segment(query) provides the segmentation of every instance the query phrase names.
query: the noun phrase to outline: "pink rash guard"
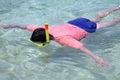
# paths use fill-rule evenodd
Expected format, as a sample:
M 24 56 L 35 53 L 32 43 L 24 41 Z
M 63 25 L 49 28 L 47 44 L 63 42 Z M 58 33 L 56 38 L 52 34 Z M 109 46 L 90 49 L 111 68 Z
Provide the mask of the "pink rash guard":
M 49 27 L 49 33 L 54 36 L 54 40 L 62 45 L 66 45 L 73 48 L 79 49 L 81 45 L 82 46 L 83 45 L 79 40 L 83 39 L 88 33 L 88 32 L 83 29 L 80 28 L 71 24 L 67 23 L 62 25 L 57 26 L 53 26 Z M 42 26 L 30 25 L 26 27 L 28 28 L 27 29 L 31 31 L 33 31 L 37 28 L 44 28 Z

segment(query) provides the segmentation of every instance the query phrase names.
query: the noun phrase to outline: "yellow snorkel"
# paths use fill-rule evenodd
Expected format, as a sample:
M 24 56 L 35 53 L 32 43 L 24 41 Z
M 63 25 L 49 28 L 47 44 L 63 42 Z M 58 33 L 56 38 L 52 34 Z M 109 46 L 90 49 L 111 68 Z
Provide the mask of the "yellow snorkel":
M 50 40 L 50 38 L 48 30 L 48 23 L 45 23 L 44 25 L 46 38 L 46 42 L 44 43 L 39 43 L 31 41 L 33 44 L 38 46 L 39 47 L 43 47 L 45 45 L 49 44 Z
M 50 42 L 49 38 L 50 40 L 48 29 L 48 23 L 45 23 L 44 27 L 45 25 L 45 30 L 46 38 L 46 42 L 49 43 Z

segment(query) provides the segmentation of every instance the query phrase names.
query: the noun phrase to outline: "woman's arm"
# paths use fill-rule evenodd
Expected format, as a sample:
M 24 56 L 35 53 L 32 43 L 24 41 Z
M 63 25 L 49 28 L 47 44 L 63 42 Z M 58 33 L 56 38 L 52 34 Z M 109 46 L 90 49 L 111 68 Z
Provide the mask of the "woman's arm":
M 75 39 L 69 36 L 65 36 L 67 37 L 62 37 L 58 42 L 61 44 L 63 44 L 75 49 L 78 49 L 92 57 L 96 62 L 97 63 L 99 63 L 96 65 L 107 66 L 107 64 L 103 59 L 96 55 L 91 51 L 84 46 L 84 44 L 79 41 L 78 41 Z
M 27 29 L 27 25 L 22 25 L 10 24 L 0 24 L 0 27 L 7 28 L 16 28 Z
M 98 65 L 107 66 L 107 62 L 103 60 L 103 59 L 96 55 L 91 51 L 88 49 L 83 45 L 79 47 L 80 50 L 86 53 L 90 56 L 96 61 L 97 65 L 98 67 Z
M 42 26 L 34 25 L 22 25 L 10 24 L 0 24 L 0 27 L 7 28 L 16 28 L 25 29 L 29 31 L 33 31 L 37 28 L 44 28 Z

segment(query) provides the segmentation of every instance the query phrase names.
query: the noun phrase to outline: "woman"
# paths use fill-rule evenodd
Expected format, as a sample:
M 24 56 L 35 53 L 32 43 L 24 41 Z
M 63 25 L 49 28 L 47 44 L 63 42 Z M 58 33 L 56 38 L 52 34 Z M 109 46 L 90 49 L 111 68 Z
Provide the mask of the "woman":
M 93 53 L 93 52 L 86 48 L 82 42 L 79 41 L 84 38 L 86 38 L 84 37 L 90 33 L 92 33 L 101 28 L 116 24 L 120 22 L 120 16 L 115 18 L 115 19 L 104 22 L 100 22 L 104 17 L 115 11 L 120 10 L 120 6 L 119 6 L 117 7 L 116 7 L 112 9 L 106 11 L 100 12 L 97 14 L 95 18 L 91 19 L 82 18 L 78 18 L 74 20 L 69 21 L 66 23 L 62 25 L 54 26 L 49 27 L 49 36 L 50 36 L 49 40 L 53 40 L 61 44 L 62 45 L 66 45 L 73 48 L 78 49 L 84 52 L 90 56 L 96 61 L 97 65 L 105 66 L 107 65 L 106 61 L 105 61 L 101 58 Z M 17 28 L 26 29 L 33 32 L 32 36 L 31 37 L 31 41 L 33 41 L 35 43 L 46 43 L 46 36 L 44 27 L 35 25 L 26 25 L 28 26 L 15 25 L 1 24 L 0 26 L 4 28 Z

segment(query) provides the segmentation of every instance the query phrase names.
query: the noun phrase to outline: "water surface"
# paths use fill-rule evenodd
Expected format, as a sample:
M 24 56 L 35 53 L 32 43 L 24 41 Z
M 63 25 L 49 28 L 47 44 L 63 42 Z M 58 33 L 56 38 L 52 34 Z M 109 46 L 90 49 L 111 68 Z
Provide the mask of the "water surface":
M 0 80 L 119 80 L 120 78 L 120 60 L 119 56 L 120 48 L 120 29 L 119 24 L 112 26 L 111 26 L 108 28 L 102 29 L 95 33 L 91 34 L 83 40 L 81 41 L 86 44 L 85 45 L 95 53 L 100 56 L 104 58 L 109 64 L 110 65 L 106 68 L 100 67 L 96 67 L 94 61 L 89 56 L 85 54 L 80 51 L 76 50 L 66 47 L 67 46 L 62 47 L 57 43 L 53 42 L 49 43 L 51 44 L 45 48 L 40 48 L 36 46 L 35 46 L 28 41 L 32 33 L 25 30 L 17 29 L 6 29 L 0 28 Z M 48 22 L 50 26 L 51 25 L 58 25 L 64 23 L 69 20 L 79 17 L 82 17 L 93 18 L 97 12 L 104 10 L 109 9 L 116 6 L 120 4 L 120 0 L 90 0 L 86 0 L 82 1 L 78 0 L 44 0 L 26 0 L 28 1 L 22 0 L 0 0 L 0 23 L 15 24 L 31 24 L 42 25 L 46 22 Z M 108 16 L 103 20 L 108 20 L 120 15 L 120 11 L 118 11 Z M 47 57 L 45 57 L 49 52 L 50 56 L 48 59 L 48 64 L 47 61 Z

